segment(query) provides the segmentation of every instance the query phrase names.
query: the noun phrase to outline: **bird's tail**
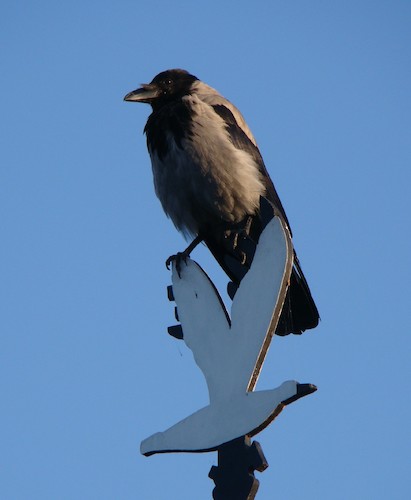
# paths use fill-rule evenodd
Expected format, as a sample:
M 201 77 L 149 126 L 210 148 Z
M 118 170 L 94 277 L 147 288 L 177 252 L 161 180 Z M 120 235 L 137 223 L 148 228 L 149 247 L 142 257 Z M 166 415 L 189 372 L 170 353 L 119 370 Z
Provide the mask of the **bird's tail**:
M 302 271 L 297 255 L 294 250 L 294 262 L 289 285 L 283 307 L 276 330 L 276 334 L 282 336 L 287 335 L 291 333 L 296 334 L 302 334 L 305 330 L 314 328 L 318 325 L 319 319 L 319 314 L 306 279 Z

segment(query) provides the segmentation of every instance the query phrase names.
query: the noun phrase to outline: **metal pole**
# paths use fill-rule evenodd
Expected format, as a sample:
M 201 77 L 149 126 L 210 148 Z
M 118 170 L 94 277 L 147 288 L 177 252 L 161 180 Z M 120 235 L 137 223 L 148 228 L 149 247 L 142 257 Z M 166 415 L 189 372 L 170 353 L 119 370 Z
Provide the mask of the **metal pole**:
M 254 475 L 255 470 L 262 472 L 269 466 L 259 443 L 255 441 L 251 442 L 250 436 L 241 436 L 241 437 L 223 444 L 218 449 L 218 466 L 212 466 L 209 473 L 209 477 L 214 481 L 215 485 L 213 492 L 213 500 L 254 500 L 259 486 L 259 482 Z

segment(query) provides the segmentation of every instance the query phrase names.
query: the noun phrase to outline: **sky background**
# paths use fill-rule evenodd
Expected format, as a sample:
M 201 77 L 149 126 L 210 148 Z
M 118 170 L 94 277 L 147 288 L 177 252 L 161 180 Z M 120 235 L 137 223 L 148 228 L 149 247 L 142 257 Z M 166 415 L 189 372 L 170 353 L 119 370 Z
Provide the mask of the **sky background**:
M 295 245 L 323 320 L 318 328 L 299 337 L 274 338 L 256 389 L 271 389 L 288 379 L 317 384 L 318 392 L 291 405 L 258 437 L 270 466 L 259 478 L 258 499 L 400 500 L 411 496 L 410 306 L 411 288 L 410 182 L 411 138 L 411 3 L 407 1 L 223 1 L 195 2 L 74 0 L 69 2 L 3 0 L 0 10 L 0 175 L 0 277 L 0 498 L 7 500 L 109 500 L 210 499 L 214 483 L 207 477 L 217 453 L 140 456 L 139 442 L 208 404 L 205 382 L 186 345 L 166 335 L 166 327 L 176 322 L 165 292 L 171 277 L 163 261 L 186 244 L 163 213 L 154 193 L 150 163 L 142 132 L 150 107 L 123 102 L 123 96 L 167 68 L 184 67 L 217 89 L 240 108 L 253 131 L 291 223 Z M 198 248 L 192 255 L 224 291 L 227 281 L 205 248 Z

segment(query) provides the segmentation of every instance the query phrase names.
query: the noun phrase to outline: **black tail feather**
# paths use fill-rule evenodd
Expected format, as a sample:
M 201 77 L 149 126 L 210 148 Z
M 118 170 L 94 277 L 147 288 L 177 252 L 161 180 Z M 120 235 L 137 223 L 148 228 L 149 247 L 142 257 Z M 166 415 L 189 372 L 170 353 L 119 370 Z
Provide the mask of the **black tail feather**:
M 294 265 L 292 271 L 289 285 L 283 307 L 276 330 L 276 334 L 282 336 L 286 335 L 290 333 L 297 334 L 302 334 L 305 330 L 314 328 L 318 325 L 319 319 L 319 314 L 308 285 L 295 252 L 294 253 Z

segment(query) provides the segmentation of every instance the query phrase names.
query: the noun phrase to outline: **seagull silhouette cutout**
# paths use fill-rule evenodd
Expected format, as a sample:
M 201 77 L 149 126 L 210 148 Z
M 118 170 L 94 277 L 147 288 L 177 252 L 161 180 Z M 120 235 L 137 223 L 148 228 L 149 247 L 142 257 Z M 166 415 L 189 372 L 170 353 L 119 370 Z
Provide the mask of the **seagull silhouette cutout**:
M 295 381 L 287 381 L 276 389 L 252 392 L 255 386 L 272 337 L 275 331 L 287 290 L 293 264 L 293 253 L 290 235 L 278 217 L 274 217 L 265 228 L 260 238 L 251 268 L 241 282 L 232 304 L 230 317 L 216 288 L 201 267 L 190 259 L 182 263 L 180 273 L 176 271 L 174 263 L 172 273 L 173 293 L 184 335 L 184 341 L 192 351 L 196 362 L 204 375 L 208 386 L 210 404 L 164 431 L 154 434 L 141 443 L 141 453 L 148 455 L 155 453 L 178 451 L 198 452 L 215 450 L 222 444 L 245 434 L 254 435 L 268 425 L 281 411 L 285 405 L 316 390 L 312 384 L 299 384 Z

